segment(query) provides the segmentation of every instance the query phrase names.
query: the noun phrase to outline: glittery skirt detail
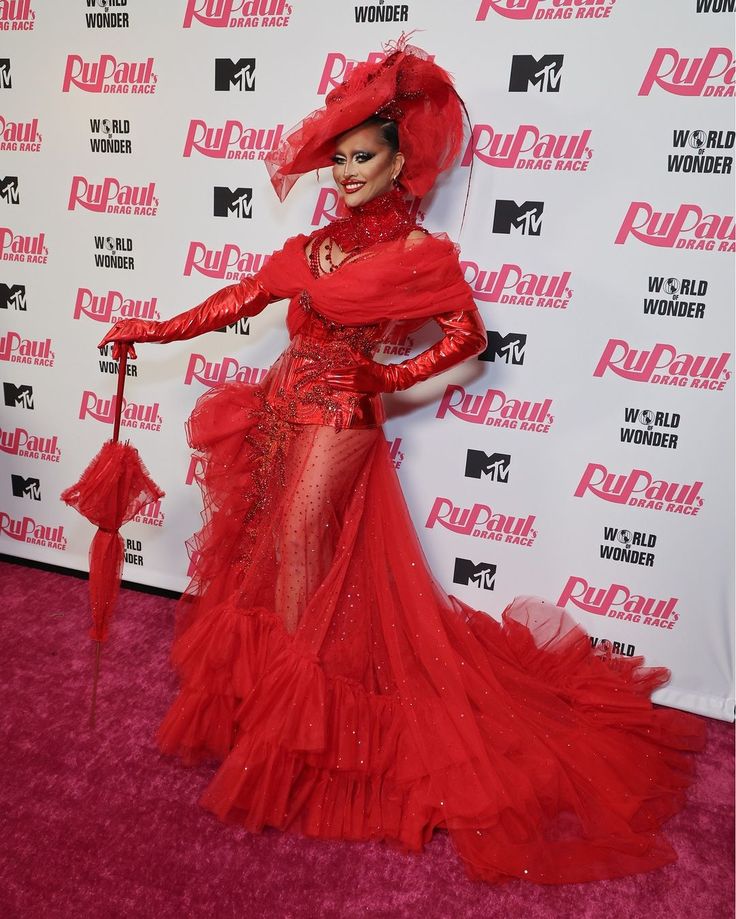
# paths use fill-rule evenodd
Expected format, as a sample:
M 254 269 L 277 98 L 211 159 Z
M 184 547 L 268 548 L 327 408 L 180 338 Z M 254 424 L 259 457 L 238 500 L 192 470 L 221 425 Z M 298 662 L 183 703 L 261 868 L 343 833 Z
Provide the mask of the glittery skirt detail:
M 704 719 L 651 704 L 650 693 L 668 680 L 668 670 L 592 649 L 589 635 L 563 610 L 537 597 L 518 597 L 495 619 L 446 594 L 433 578 L 415 532 L 381 428 L 337 430 L 329 425 L 293 423 L 268 403 L 260 387 L 228 382 L 201 397 L 188 423 L 189 442 L 201 458 L 199 482 L 204 498 L 203 527 L 190 543 L 194 576 L 177 609 L 176 635 L 170 656 L 182 686 L 158 731 L 159 749 L 190 764 L 209 759 L 220 764 L 200 803 L 220 818 L 257 832 L 268 826 L 319 838 L 384 840 L 406 851 L 420 851 L 437 827 L 449 831 L 468 876 L 496 883 L 516 877 L 547 884 L 588 881 L 642 872 L 673 862 L 677 857 L 659 827 L 682 807 L 695 770 L 692 752 L 704 746 Z

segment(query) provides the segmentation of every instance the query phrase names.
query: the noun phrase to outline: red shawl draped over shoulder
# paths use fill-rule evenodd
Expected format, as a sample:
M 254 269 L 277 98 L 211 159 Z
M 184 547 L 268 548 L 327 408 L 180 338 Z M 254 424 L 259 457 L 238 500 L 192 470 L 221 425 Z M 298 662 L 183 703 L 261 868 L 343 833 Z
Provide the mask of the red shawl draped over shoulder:
M 289 239 L 281 250 L 274 253 L 256 277 L 273 296 L 291 299 L 287 316 L 287 324 L 291 337 L 295 334 L 306 315 L 299 305 L 299 296 L 304 290 L 310 295 L 313 308 L 329 319 L 344 325 L 363 325 L 389 320 L 406 324 L 406 331 L 417 328 L 433 316 L 452 311 L 476 309 L 471 289 L 465 280 L 458 259 L 458 248 L 445 233 L 408 240 L 402 238 L 374 244 L 330 273 L 316 278 L 310 270 L 304 250 L 311 237 L 301 234 Z

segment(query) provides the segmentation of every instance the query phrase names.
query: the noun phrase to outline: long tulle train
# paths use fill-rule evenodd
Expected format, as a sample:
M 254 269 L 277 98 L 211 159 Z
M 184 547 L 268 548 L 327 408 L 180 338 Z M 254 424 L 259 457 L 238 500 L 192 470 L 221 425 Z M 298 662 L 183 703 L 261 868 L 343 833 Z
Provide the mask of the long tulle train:
M 594 649 L 586 632 L 565 611 L 540 598 L 518 597 L 495 619 L 446 594 L 432 576 L 412 524 L 381 429 L 337 431 L 327 426 L 290 424 L 270 408 L 258 387 L 231 382 L 202 395 L 188 424 L 189 442 L 202 458 L 203 527 L 191 543 L 196 573 L 179 606 L 172 660 L 182 687 L 158 731 L 160 750 L 190 763 L 213 758 L 221 764 L 200 802 L 224 821 L 236 822 L 258 833 L 265 825 L 323 838 L 384 840 L 407 851 L 419 851 L 438 827 L 448 830 L 470 877 L 496 882 L 516 877 L 549 884 L 610 878 L 654 869 L 677 859 L 659 827 L 682 806 L 694 773 L 691 754 L 704 746 L 704 720 L 683 712 L 651 705 L 650 694 L 669 679 L 668 670 Z

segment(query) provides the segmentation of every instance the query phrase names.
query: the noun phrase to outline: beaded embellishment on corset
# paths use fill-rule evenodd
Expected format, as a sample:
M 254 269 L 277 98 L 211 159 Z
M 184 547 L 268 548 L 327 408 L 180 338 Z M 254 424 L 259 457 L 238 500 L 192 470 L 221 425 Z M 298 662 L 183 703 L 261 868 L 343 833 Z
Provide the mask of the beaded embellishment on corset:
M 299 295 L 299 305 L 307 316 L 274 370 L 274 379 L 263 382 L 270 384 L 270 398 L 288 420 L 298 423 L 307 421 L 332 425 L 338 430 L 348 426 L 374 426 L 385 420 L 380 395 L 333 389 L 322 381 L 330 371 L 372 358 L 389 323 L 385 320 L 365 325 L 345 325 L 327 318 L 319 312 L 306 289 Z M 310 271 L 315 278 L 338 271 L 375 243 L 405 237 L 417 226 L 399 190 L 394 189 L 350 211 L 349 216 L 332 222 L 312 234 L 307 257 Z M 339 261 L 334 259 L 336 248 L 341 254 Z

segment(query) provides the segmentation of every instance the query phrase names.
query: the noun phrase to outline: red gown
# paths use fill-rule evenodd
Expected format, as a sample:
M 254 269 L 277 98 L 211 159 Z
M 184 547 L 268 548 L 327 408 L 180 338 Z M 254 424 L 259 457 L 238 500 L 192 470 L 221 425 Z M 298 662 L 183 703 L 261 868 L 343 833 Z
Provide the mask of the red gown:
M 614 658 L 592 648 L 589 636 L 565 611 L 539 598 L 518 597 L 496 619 L 446 594 L 430 572 L 401 491 L 381 424 L 384 418 L 380 395 L 331 389 L 322 382 L 331 369 L 370 358 L 387 332 L 388 320 L 346 325 L 326 318 L 305 295 L 291 305 L 292 340 L 260 385 L 227 382 L 201 395 L 187 425 L 189 443 L 202 459 L 203 527 L 191 542 L 196 572 L 177 609 L 177 631 L 171 655 L 182 686 L 158 731 L 159 749 L 190 764 L 209 758 L 221 763 L 200 803 L 224 821 L 238 822 L 255 833 L 268 826 L 321 838 L 388 841 L 406 850 L 421 850 L 436 828 L 448 829 L 469 876 L 493 882 L 514 878 L 553 884 L 610 878 L 655 869 L 677 858 L 659 826 L 682 806 L 694 773 L 691 752 L 704 746 L 704 720 L 680 711 L 651 705 L 650 694 L 670 677 L 665 667 L 646 667 L 642 658 Z M 443 315 L 439 322 L 446 332 L 458 317 Z

